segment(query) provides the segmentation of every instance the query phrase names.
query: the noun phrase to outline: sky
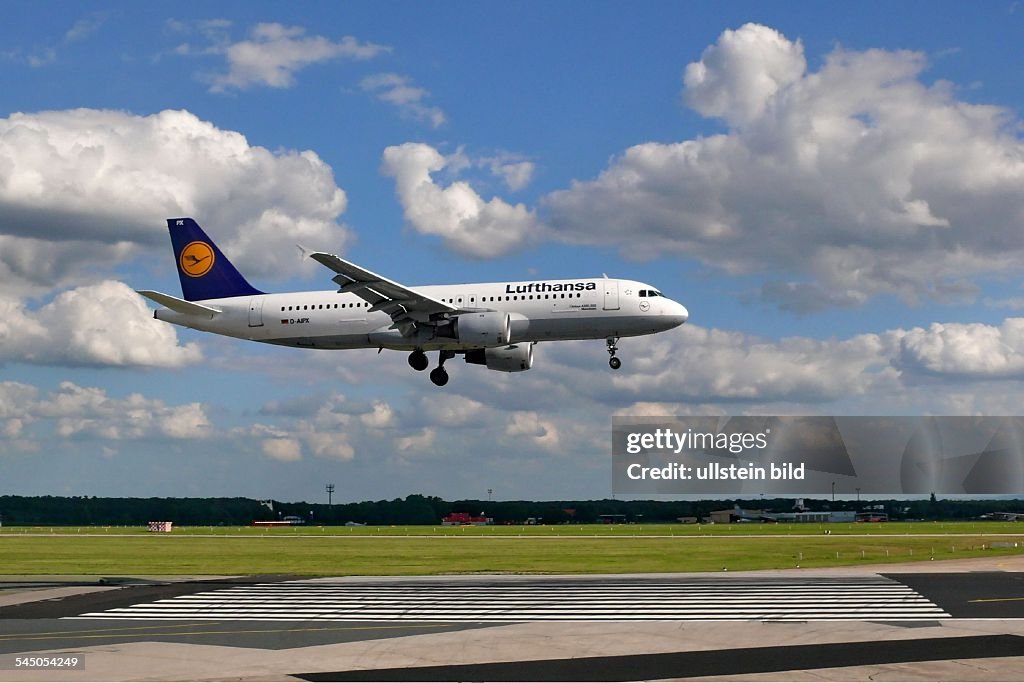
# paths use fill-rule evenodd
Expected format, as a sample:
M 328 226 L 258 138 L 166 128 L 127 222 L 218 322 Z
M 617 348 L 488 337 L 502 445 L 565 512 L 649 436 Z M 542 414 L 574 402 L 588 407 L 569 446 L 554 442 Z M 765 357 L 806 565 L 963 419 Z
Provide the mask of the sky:
M 237 496 L 325 502 L 328 482 L 337 501 L 395 498 L 415 493 L 465 499 L 573 499 L 611 496 L 610 419 L 617 415 L 1014 415 L 1024 394 L 1024 87 L 1024 6 L 1016 0 L 984 3 L 653 2 L 451 3 L 366 2 L 80 3 L 59 10 L 45 3 L 7 2 L 0 41 L 0 495 Z M 668 333 L 621 341 L 622 370 L 611 371 L 602 340 L 538 344 L 533 370 L 509 375 L 451 361 L 451 383 L 439 390 L 395 352 L 289 350 L 198 333 L 155 321 L 136 288 L 180 293 L 164 219 L 193 216 L 256 287 L 266 291 L 327 290 L 331 273 L 301 257 L 295 243 L 336 253 L 407 285 L 609 276 L 648 281 L 689 309 L 689 323 Z

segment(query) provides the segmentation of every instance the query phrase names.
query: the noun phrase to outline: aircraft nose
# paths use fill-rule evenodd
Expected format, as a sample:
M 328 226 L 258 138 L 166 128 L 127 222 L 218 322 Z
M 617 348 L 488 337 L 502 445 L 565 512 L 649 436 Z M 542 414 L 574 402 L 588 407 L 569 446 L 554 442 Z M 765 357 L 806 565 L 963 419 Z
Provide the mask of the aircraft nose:
M 673 301 L 672 304 L 665 313 L 666 316 L 672 327 L 676 327 L 686 322 L 687 322 L 689 316 L 687 308 L 679 303 Z

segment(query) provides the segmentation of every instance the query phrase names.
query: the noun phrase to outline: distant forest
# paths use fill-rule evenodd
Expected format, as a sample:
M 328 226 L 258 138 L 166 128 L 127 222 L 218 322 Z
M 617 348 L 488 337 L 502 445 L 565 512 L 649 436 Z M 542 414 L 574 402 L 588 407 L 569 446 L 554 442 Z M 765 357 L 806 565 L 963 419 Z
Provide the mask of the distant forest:
M 0 521 L 5 525 L 144 525 L 150 521 L 171 521 L 179 525 L 247 525 L 255 521 L 279 520 L 289 516 L 301 517 L 307 524 L 339 525 L 351 522 L 370 525 L 438 525 L 443 517 L 453 512 L 464 512 L 493 518 L 495 524 L 521 524 L 531 518 L 542 524 L 596 523 L 602 515 L 622 515 L 621 519 L 630 523 L 674 523 L 680 518 L 704 518 L 712 511 L 740 507 L 775 512 L 793 511 L 793 498 L 683 501 L 621 500 L 612 499 L 579 501 L 492 501 L 474 500 L 448 501 L 435 497 L 411 495 L 402 499 L 370 501 L 329 505 L 300 502 L 261 501 L 244 498 L 132 498 L 0 496 Z M 876 510 L 886 512 L 891 519 L 955 520 L 976 518 L 988 512 L 1024 512 L 1024 500 L 1011 499 L 961 500 L 937 500 L 934 496 L 929 500 L 851 500 L 803 499 L 807 510 Z

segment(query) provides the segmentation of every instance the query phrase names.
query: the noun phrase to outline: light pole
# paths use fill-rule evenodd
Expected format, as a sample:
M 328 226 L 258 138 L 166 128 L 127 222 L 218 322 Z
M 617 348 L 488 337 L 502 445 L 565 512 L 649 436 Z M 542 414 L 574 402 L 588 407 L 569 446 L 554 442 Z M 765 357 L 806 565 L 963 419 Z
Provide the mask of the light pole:
M 332 483 L 326 485 L 326 491 L 328 495 L 329 500 L 328 501 L 329 506 L 332 505 L 332 495 L 335 489 L 335 485 Z
M 831 495 L 832 501 L 834 504 L 835 500 L 835 483 L 834 480 L 831 484 Z
M 489 488 L 487 490 L 488 497 L 488 501 L 491 501 L 492 493 L 493 493 L 493 489 Z

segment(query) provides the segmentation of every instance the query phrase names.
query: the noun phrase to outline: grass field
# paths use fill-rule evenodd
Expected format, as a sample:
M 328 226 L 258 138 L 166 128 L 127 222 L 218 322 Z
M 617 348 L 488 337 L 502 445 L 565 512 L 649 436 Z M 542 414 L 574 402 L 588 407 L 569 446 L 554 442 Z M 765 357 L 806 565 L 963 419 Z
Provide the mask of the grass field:
M 956 534 L 987 535 L 1006 534 L 1024 536 L 1024 523 L 1006 522 L 969 521 L 961 522 L 818 523 L 758 524 L 639 524 L 464 526 L 304 526 L 282 527 L 222 526 L 175 527 L 172 535 L 206 536 L 329 536 L 443 536 L 524 537 L 547 536 L 559 537 L 690 536 L 713 537 L 823 535 L 826 530 L 832 535 L 952 535 Z M 144 526 L 123 527 L 113 526 L 0 526 L 0 538 L 11 535 L 59 534 L 150 535 Z
M 656 525 L 493 527 L 303 527 L 264 529 L 248 527 L 182 527 L 169 534 L 149 534 L 144 529 L 109 527 L 4 527 L 0 533 L 0 575 L 47 574 L 113 575 L 234 574 L 287 573 L 309 575 L 399 575 L 490 572 L 553 573 L 681 572 L 813 567 L 1018 554 L 1024 552 L 1024 527 L 1013 523 L 937 523 L 745 525 Z

